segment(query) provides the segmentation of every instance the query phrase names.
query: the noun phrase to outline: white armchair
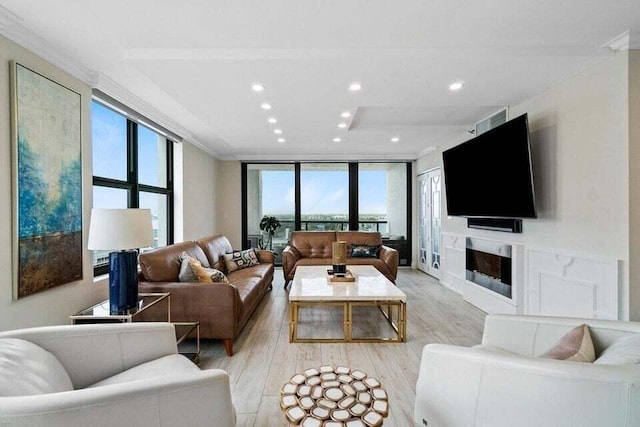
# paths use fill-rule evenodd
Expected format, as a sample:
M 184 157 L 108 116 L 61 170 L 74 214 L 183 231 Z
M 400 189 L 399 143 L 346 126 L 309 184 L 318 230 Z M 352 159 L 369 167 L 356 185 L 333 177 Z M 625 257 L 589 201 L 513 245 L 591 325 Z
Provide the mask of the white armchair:
M 209 426 L 230 427 L 235 425 L 235 413 L 231 399 L 228 374 L 220 370 L 202 370 L 178 353 L 173 325 L 165 323 L 117 324 L 57 326 L 26 329 L 0 333 L 0 338 L 16 338 L 36 344 L 54 355 L 68 374 L 74 390 L 43 394 L 0 397 L 0 425 L 23 426 L 94 426 L 136 425 L 141 426 Z
M 535 357 L 553 347 L 563 335 L 578 325 L 585 323 L 589 325 L 597 356 L 618 338 L 640 333 L 640 323 L 567 318 L 491 315 L 486 318 L 482 345 L 469 348 L 438 344 L 428 345 L 424 347 L 416 390 L 415 423 L 429 427 L 508 426 L 561 426 L 565 427 L 640 426 L 640 365 L 608 365 L 562 361 Z

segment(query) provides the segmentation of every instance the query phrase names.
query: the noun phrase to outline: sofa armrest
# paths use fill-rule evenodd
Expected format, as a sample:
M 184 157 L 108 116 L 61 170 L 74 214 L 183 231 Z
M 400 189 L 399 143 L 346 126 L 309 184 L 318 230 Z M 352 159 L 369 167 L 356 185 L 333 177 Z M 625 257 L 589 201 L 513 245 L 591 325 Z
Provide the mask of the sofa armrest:
M 175 425 L 231 427 L 235 425 L 235 412 L 232 404 L 228 376 L 224 371 L 214 369 L 176 376 L 169 373 L 165 376 L 150 379 L 66 392 L 31 396 L 9 397 L 0 397 L 0 424 L 8 423 L 13 426 L 37 426 L 58 427 L 78 425 L 106 426 L 121 425 L 168 426 Z
M 274 264 L 275 262 L 275 254 L 273 251 L 269 250 L 255 250 L 257 256 L 260 263 Z
M 394 279 L 394 281 L 397 276 L 397 272 L 399 261 L 399 256 L 398 251 L 392 248 L 384 245 L 380 247 L 379 258 L 386 264 L 390 271 Z
M 291 280 L 292 276 L 291 272 L 293 271 L 297 262 L 301 257 L 301 253 L 294 247 L 288 244 L 283 251 L 282 256 L 282 265 L 285 279 Z
M 55 355 L 67 371 L 75 388 L 86 386 L 142 363 L 168 355 L 178 353 L 173 325 L 164 322 L 160 323 L 98 324 L 52 326 L 11 331 L 0 334 L 0 338 L 21 338 L 37 344 Z
M 613 425 L 630 426 L 640 424 L 640 368 L 633 365 L 599 365 L 522 356 L 510 352 L 436 344 L 424 347 L 416 390 L 415 421 L 421 424 L 425 421 L 431 426 L 459 427 L 473 425 L 510 426 L 570 425 L 590 426 Z

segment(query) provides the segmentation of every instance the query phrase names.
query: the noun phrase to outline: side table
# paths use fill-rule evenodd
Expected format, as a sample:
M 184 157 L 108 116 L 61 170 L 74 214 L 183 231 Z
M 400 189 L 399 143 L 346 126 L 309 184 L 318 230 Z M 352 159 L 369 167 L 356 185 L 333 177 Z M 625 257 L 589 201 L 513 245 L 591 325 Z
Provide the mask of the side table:
M 70 316 L 71 324 L 121 323 L 130 323 L 138 320 L 141 313 L 153 307 L 166 302 L 167 312 L 167 322 L 173 323 L 176 333 L 176 339 L 178 347 L 190 336 L 195 332 L 196 338 L 196 347 L 195 351 L 180 351 L 180 353 L 191 360 L 195 363 L 199 363 L 200 347 L 200 322 L 171 322 L 170 312 L 170 293 L 139 293 L 138 300 L 138 307 L 121 314 L 111 314 L 110 309 L 109 300 L 103 301 Z

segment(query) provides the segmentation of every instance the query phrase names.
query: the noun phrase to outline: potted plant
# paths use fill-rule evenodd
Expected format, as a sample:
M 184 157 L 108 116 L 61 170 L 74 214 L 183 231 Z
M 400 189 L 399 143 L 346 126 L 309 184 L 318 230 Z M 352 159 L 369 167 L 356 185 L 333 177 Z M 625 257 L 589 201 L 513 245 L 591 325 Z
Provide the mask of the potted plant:
M 272 250 L 272 244 L 273 236 L 276 230 L 281 227 L 280 221 L 274 216 L 269 216 L 265 215 L 261 220 L 259 226 L 261 230 L 267 233 L 268 239 L 268 245 L 270 250 Z

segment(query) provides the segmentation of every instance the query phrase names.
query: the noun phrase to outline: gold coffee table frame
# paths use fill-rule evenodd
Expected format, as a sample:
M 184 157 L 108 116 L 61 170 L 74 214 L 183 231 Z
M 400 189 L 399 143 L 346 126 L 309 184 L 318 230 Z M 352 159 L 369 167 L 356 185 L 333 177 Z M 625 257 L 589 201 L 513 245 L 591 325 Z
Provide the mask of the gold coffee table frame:
M 340 343 L 344 342 L 363 343 L 383 343 L 406 342 L 406 303 L 402 301 L 352 301 L 290 301 L 290 311 L 289 342 L 294 343 Z M 302 307 L 311 307 L 313 306 L 334 306 L 343 307 L 343 338 L 298 338 L 298 327 L 299 309 Z M 353 325 L 353 318 L 352 314 L 354 306 L 377 307 L 390 325 L 396 333 L 396 338 L 382 337 L 353 337 L 352 329 Z M 395 307 L 397 323 L 393 323 L 393 308 Z

